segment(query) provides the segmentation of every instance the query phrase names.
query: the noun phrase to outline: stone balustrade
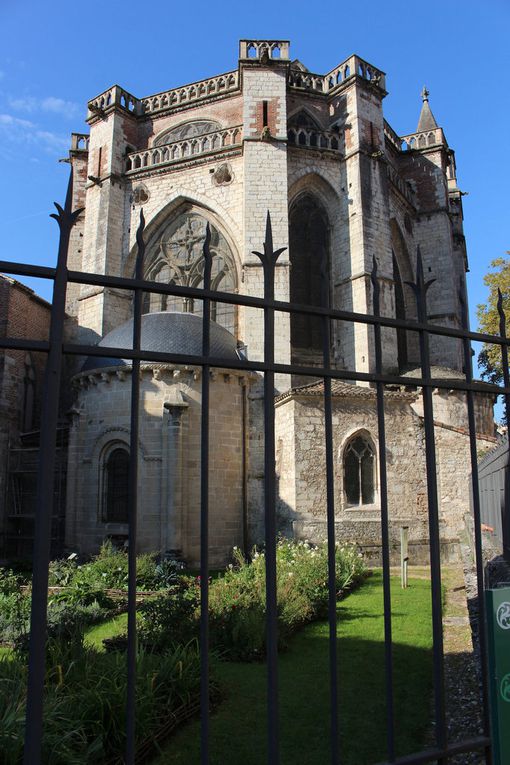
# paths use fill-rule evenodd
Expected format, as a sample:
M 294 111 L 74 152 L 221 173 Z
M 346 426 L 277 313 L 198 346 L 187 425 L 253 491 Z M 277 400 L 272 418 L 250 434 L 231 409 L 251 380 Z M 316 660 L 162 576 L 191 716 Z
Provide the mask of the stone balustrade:
M 239 60 L 261 60 L 264 54 L 267 53 L 268 58 L 274 60 L 289 60 L 289 40 L 240 40 L 239 55 Z
M 447 143 L 442 128 L 436 128 L 434 129 L 402 136 L 401 140 L 404 150 L 421 149 L 438 145 L 447 145 Z
M 338 132 L 326 131 L 305 127 L 293 127 L 288 130 L 288 144 L 300 147 L 304 147 L 336 151 L 340 151 L 340 140 Z
M 126 173 L 134 172 L 183 161 L 188 161 L 197 157 L 236 147 L 240 147 L 242 142 L 242 125 L 233 127 L 170 143 L 166 145 L 155 147 L 140 151 L 129 153 L 126 158 Z
M 389 163 L 387 166 L 387 172 L 388 178 L 391 183 L 410 204 L 414 205 L 415 202 L 412 188 L 410 184 L 400 176 L 394 168 Z
M 142 113 L 142 108 L 140 100 L 136 98 L 119 86 L 115 85 L 95 98 L 88 102 L 88 111 L 87 120 L 93 119 L 94 117 L 102 114 L 115 106 L 120 107 L 131 113 L 138 115 Z
M 173 107 L 195 102 L 210 97 L 232 92 L 238 89 L 239 85 L 239 75 L 237 70 L 188 85 L 143 98 L 141 104 L 143 113 L 155 113 Z
M 89 150 L 89 144 L 90 136 L 87 134 L 75 133 L 71 133 L 71 151 L 83 151 L 85 152 Z
M 382 89 L 385 89 L 385 74 L 355 55 L 353 55 L 325 75 L 320 75 L 293 69 L 289 72 L 289 85 L 295 88 L 320 92 L 327 93 L 333 90 L 351 76 L 357 75 L 375 84 Z
M 402 139 L 384 119 L 384 133 L 385 137 L 399 152 L 402 148 Z
M 296 69 L 290 69 L 288 82 L 290 86 L 296 88 L 321 92 L 324 92 L 324 76 L 319 74 L 314 74 L 310 72 L 307 72 Z

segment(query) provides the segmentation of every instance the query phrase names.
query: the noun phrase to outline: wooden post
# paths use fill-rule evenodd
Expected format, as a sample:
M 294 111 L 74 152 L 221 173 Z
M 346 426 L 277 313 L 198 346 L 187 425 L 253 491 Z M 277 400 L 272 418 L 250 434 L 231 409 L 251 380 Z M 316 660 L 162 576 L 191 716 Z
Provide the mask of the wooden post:
M 401 528 L 400 532 L 401 552 L 401 584 L 402 588 L 408 588 L 408 563 L 409 559 L 408 554 L 408 537 L 409 527 L 405 526 Z

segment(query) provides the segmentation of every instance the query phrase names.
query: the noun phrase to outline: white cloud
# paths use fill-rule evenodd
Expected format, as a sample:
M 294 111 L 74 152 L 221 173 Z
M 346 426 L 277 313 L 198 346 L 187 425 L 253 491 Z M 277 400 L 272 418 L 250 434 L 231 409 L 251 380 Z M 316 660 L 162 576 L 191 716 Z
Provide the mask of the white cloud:
M 0 125 L 5 125 L 12 126 L 15 128 L 32 129 L 36 126 L 31 121 L 15 117 L 9 114 L 0 114 Z
M 56 113 L 68 116 L 74 116 L 79 111 L 79 107 L 76 103 L 51 96 L 42 100 L 41 105 L 44 111 Z
M 45 130 L 41 130 L 34 122 L 5 113 L 0 113 L 0 131 L 4 142 L 8 141 L 16 144 L 24 143 L 28 144 L 32 147 L 39 146 L 45 151 L 53 154 L 57 152 L 66 151 L 69 147 L 69 138 L 64 135 Z
M 38 102 L 36 98 L 30 97 L 23 98 L 9 99 L 9 104 L 12 108 L 16 110 L 30 113 L 36 111 Z
M 41 99 L 30 96 L 9 99 L 9 105 L 13 110 L 29 113 L 43 112 L 57 114 L 68 117 L 73 117 L 80 112 L 80 106 L 72 101 L 68 101 L 54 96 L 49 96 Z

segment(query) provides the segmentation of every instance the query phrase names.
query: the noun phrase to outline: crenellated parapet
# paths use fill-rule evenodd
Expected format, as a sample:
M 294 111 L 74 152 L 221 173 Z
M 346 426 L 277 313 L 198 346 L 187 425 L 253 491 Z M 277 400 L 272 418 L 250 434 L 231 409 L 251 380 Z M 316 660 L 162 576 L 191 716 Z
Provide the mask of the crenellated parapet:
M 88 152 L 89 148 L 90 137 L 88 134 L 76 133 L 71 133 L 71 145 L 70 150 L 73 152 Z
M 88 102 L 88 108 L 87 121 L 89 122 L 99 117 L 103 117 L 115 108 L 119 108 L 135 115 L 140 115 L 142 112 L 142 105 L 140 100 L 136 98 L 118 85 L 114 85 L 103 93 Z
M 239 46 L 239 57 L 240 61 L 255 61 L 264 62 L 269 60 L 276 61 L 289 61 L 289 54 L 290 44 L 288 40 L 249 40 L 245 39 L 240 41 Z
M 441 146 L 447 148 L 448 146 L 443 130 L 439 126 L 433 129 L 406 135 L 401 137 L 401 140 L 403 144 L 402 148 L 405 150 L 416 149 L 424 149 Z
M 377 86 L 385 92 L 385 73 L 373 66 L 356 55 L 352 55 L 325 75 L 321 75 L 294 69 L 289 70 L 289 86 L 294 89 L 310 91 L 329 94 L 346 81 L 356 76 Z

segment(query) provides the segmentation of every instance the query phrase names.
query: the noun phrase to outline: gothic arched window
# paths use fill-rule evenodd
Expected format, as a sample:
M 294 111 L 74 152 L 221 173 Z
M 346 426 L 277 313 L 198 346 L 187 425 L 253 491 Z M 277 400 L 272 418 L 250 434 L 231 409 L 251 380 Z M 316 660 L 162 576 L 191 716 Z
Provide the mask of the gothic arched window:
M 128 523 L 128 488 L 129 466 L 129 452 L 124 446 L 116 445 L 105 453 L 103 464 L 102 497 L 102 518 L 103 522 L 120 523 Z
M 372 504 L 375 498 L 375 454 L 374 449 L 368 438 L 362 434 L 358 434 L 348 442 L 344 451 L 343 468 L 344 488 L 347 506 L 358 506 Z
M 203 248 L 208 220 L 198 213 L 191 210 L 182 213 L 162 227 L 152 239 L 148 246 L 147 263 L 145 278 L 152 281 L 199 288 L 203 286 L 203 271 L 204 267 Z M 230 293 L 237 292 L 237 281 L 234 260 L 231 249 L 223 234 L 209 221 L 211 233 L 210 248 L 212 259 L 211 289 Z M 163 311 L 188 312 L 202 314 L 202 301 L 147 292 L 144 297 L 144 313 Z M 223 303 L 212 303 L 211 308 L 211 318 L 235 335 L 235 306 Z
M 298 200 L 291 208 L 289 216 L 289 253 L 291 266 L 290 279 L 290 299 L 292 303 L 315 305 L 327 304 L 329 299 L 329 234 L 326 214 L 312 196 L 306 195 Z M 293 313 L 291 317 L 291 341 L 293 352 L 306 349 L 317 352 L 322 351 L 322 319 L 316 317 Z

